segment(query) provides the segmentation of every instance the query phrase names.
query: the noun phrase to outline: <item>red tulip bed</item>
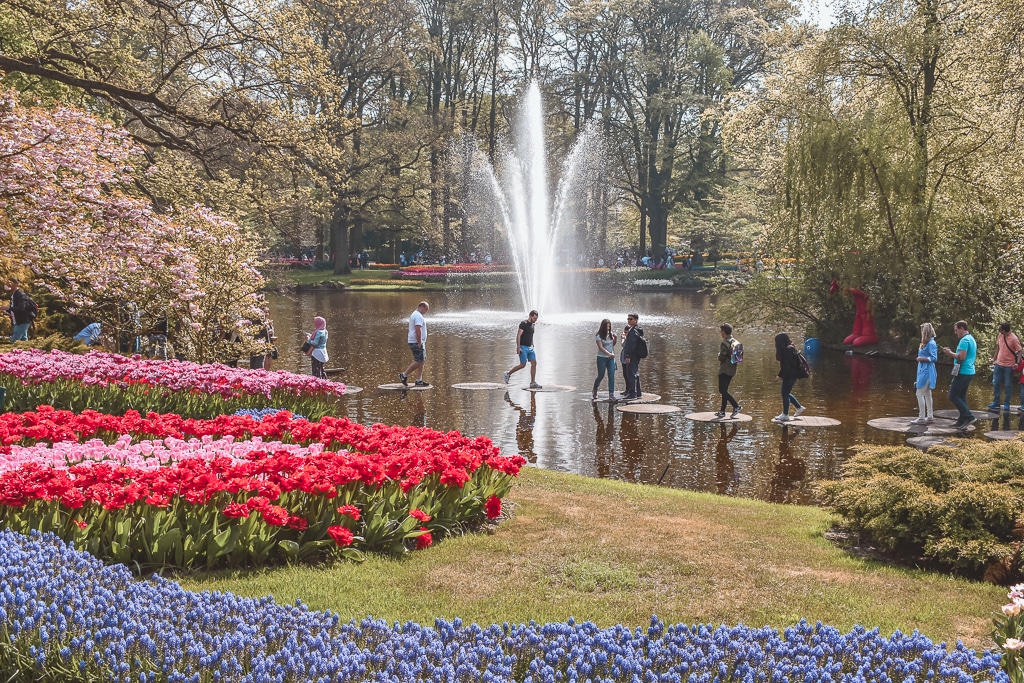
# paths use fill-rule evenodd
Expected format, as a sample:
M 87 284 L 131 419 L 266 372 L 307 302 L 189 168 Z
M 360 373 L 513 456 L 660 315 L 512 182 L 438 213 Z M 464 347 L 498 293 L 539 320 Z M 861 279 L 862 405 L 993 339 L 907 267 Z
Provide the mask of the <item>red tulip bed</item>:
M 239 567 L 340 555 L 358 560 L 367 551 L 397 554 L 425 547 L 457 529 L 469 528 L 501 515 L 501 501 L 524 462 L 521 457 L 503 457 L 489 439 L 414 427 L 366 426 L 330 416 L 314 422 L 282 412 L 260 421 L 247 414 L 193 420 L 177 414 L 128 412 L 120 416 L 88 410 L 77 413 L 42 405 L 37 411 L 0 415 L 0 527 L 22 532 L 49 531 L 100 558 L 121 562 L 141 569 Z

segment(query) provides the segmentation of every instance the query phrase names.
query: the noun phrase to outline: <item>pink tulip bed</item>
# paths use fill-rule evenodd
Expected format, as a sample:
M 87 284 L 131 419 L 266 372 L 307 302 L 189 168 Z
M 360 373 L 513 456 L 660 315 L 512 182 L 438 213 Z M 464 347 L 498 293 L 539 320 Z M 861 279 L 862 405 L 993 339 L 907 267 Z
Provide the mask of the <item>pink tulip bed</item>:
M 269 404 L 314 418 L 332 413 L 345 390 L 345 384 L 289 372 L 242 369 L 219 364 L 202 364 L 173 360 L 148 360 L 137 356 L 126 356 L 94 350 L 82 356 L 61 351 L 15 350 L 0 355 L 0 385 L 7 387 L 6 406 L 8 410 L 23 411 L 44 405 L 73 410 L 95 408 L 110 413 L 121 413 L 133 409 L 145 412 L 176 413 L 193 417 L 212 417 L 231 413 L 240 408 L 262 408 Z

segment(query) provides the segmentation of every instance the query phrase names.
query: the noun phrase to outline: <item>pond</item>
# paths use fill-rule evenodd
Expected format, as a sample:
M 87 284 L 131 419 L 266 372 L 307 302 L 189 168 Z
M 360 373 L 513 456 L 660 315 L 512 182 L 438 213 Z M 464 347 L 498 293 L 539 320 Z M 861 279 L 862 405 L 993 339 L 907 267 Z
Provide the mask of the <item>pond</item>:
M 316 314 L 326 318 L 330 335 L 328 368 L 344 367 L 334 378 L 365 390 L 342 400 L 341 414 L 358 422 L 415 425 L 490 437 L 505 453 L 520 453 L 535 466 L 596 477 L 609 478 L 788 503 L 816 503 L 815 482 L 836 477 L 852 446 L 863 443 L 902 443 L 907 435 L 876 430 L 865 424 L 874 417 L 917 414 L 913 362 L 823 350 L 815 360 L 811 378 L 799 382 L 794 392 L 812 415 L 840 419 L 839 427 L 784 430 L 769 420 L 782 411 L 773 341 L 776 330 L 736 329 L 735 335 L 745 346 L 745 356 L 730 390 L 754 421 L 732 426 L 691 422 L 685 413 L 718 410 L 717 376 L 720 321 L 714 312 L 721 299 L 697 293 L 593 291 L 579 313 L 546 316 L 542 310 L 536 329 L 539 384 L 574 385 L 575 392 L 535 393 L 523 390 L 529 381 L 529 367 L 514 375 L 507 390 L 473 391 L 451 388 L 458 382 L 502 382 L 502 373 L 515 364 L 515 333 L 524 316 L 515 291 L 360 293 L 317 291 L 270 296 L 281 356 L 274 367 L 309 374 L 309 360 L 297 351 Z M 651 343 L 651 356 L 640 364 L 643 392 L 662 395 L 660 402 L 680 407 L 683 412 L 663 415 L 628 414 L 588 399 L 596 376 L 595 334 L 601 318 L 609 318 L 618 332 L 634 310 Z M 377 385 L 396 382 L 412 359 L 406 341 L 408 315 L 424 297 L 430 302 L 425 379 L 435 387 L 424 392 L 380 391 Z M 978 376 L 968 397 L 975 410 L 989 403 L 991 387 L 985 376 Z M 936 410 L 952 407 L 947 398 L 949 367 L 941 367 L 935 395 Z M 616 377 L 616 392 L 625 389 L 620 367 Z M 798 345 L 804 341 L 798 330 L 787 330 Z M 954 345 L 951 334 L 939 343 Z

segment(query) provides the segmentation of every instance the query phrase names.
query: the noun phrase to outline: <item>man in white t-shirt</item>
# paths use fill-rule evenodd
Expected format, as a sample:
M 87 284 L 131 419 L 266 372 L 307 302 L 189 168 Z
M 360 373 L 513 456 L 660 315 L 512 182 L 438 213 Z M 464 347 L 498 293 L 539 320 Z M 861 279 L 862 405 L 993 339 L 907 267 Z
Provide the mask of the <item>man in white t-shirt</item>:
M 423 366 L 426 358 L 425 343 L 427 336 L 427 329 L 424 315 L 429 309 L 429 304 L 425 301 L 421 301 L 409 317 L 408 343 L 414 359 L 405 372 L 398 374 L 402 384 L 408 386 L 408 377 L 416 371 L 417 377 L 414 385 L 420 387 L 430 386 L 427 382 L 423 381 Z

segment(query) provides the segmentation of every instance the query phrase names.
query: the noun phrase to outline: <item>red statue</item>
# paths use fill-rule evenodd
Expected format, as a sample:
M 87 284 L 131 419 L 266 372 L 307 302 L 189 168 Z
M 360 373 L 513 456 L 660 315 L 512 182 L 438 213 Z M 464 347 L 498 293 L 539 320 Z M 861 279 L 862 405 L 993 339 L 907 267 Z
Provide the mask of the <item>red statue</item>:
M 858 347 L 877 344 L 878 338 L 872 315 L 870 311 L 868 296 L 862 291 L 858 289 L 846 288 L 842 290 L 855 298 L 856 312 L 852 333 L 844 339 L 843 344 Z M 829 292 L 833 294 L 841 289 L 837 281 L 833 279 Z

